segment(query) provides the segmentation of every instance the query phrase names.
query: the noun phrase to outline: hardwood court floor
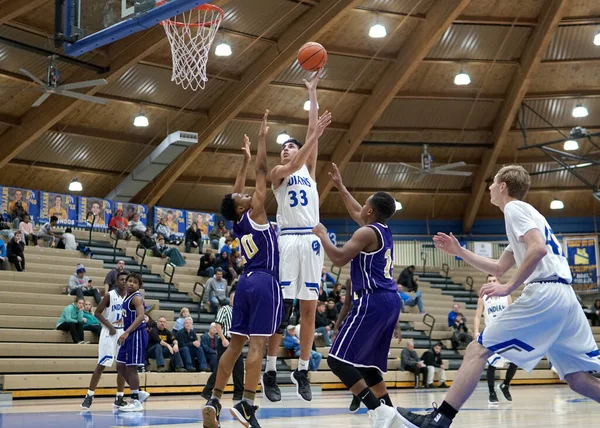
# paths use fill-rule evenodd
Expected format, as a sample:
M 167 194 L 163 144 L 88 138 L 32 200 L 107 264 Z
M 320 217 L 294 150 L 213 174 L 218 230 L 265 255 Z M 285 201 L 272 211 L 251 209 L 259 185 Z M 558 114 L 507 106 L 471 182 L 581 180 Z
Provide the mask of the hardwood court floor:
M 205 402 L 200 396 L 181 396 L 151 397 L 147 403 L 145 412 L 140 414 L 118 414 L 112 412 L 112 399 L 97 397 L 90 412 L 81 412 L 79 406 L 81 399 L 17 400 L 10 406 L 0 407 L 0 428 L 58 427 L 67 428 L 100 428 L 134 426 L 173 428 L 202 427 L 200 407 Z M 580 427 L 597 425 L 600 412 L 600 404 L 584 398 L 572 392 L 564 385 L 512 386 L 513 404 L 503 401 L 497 406 L 489 406 L 487 402 L 487 388 L 482 383 L 456 419 L 452 427 Z M 351 398 L 349 393 L 341 391 L 330 391 L 314 398 L 312 403 L 301 402 L 291 397 L 285 397 L 282 403 L 270 404 L 261 399 L 256 402 L 261 407 L 257 416 L 263 428 L 319 427 L 370 427 L 369 419 L 363 407 L 355 414 L 350 414 L 347 408 Z M 391 390 L 391 397 L 395 404 L 401 404 L 417 411 L 425 410 L 433 402 L 442 403 L 444 390 L 418 391 L 404 390 Z M 221 421 L 222 428 L 239 427 L 243 426 L 231 418 L 228 409 L 231 405 L 231 395 L 226 395 Z

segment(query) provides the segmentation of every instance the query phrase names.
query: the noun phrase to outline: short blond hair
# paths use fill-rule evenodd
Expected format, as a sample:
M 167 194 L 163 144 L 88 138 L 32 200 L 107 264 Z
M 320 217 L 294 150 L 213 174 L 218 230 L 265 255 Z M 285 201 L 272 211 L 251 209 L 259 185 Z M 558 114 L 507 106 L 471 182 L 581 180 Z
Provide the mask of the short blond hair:
M 507 187 L 508 195 L 522 201 L 525 197 L 531 185 L 531 178 L 528 172 L 521 165 L 507 165 L 500 169 L 496 175 L 498 181 L 506 183 Z
M 190 311 L 189 308 L 185 307 L 183 307 L 180 311 L 180 315 L 182 318 L 184 313 L 186 310 L 189 314 Z

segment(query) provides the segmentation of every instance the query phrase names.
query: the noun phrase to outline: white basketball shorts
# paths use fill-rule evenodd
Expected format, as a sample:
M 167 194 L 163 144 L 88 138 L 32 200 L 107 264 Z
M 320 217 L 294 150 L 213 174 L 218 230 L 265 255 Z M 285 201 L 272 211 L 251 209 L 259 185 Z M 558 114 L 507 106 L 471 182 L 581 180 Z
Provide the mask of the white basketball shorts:
M 557 283 L 532 283 L 526 286 L 521 296 L 511 305 L 506 308 L 495 320 L 493 324 L 485 329 L 477 340 L 489 350 L 514 363 L 530 373 L 546 354 L 562 379 L 568 374 L 582 371 L 587 372 L 600 372 L 600 354 L 590 327 L 571 286 L 567 284 Z
M 319 295 L 322 269 L 324 262 L 324 252 L 322 248 L 320 239 L 312 233 L 306 234 L 281 234 L 278 241 L 280 254 L 280 262 L 279 275 L 282 292 L 284 299 L 317 300 Z
M 113 363 L 116 359 L 120 347 L 117 342 L 119 337 L 123 334 L 124 330 L 123 328 L 116 328 L 116 334 L 111 336 L 108 329 L 103 326 L 100 335 L 99 339 L 98 354 L 98 365 L 102 365 L 106 367 L 112 367 Z
M 510 362 L 505 358 L 497 354 L 494 354 L 486 360 L 488 365 L 496 368 L 499 369 L 505 368 Z

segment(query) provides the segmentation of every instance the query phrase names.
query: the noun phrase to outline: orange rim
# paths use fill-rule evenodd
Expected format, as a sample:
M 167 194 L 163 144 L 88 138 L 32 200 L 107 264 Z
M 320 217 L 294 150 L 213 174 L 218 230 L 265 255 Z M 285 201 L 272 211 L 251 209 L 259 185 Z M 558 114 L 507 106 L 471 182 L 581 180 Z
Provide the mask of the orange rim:
M 202 11 L 200 10 L 209 11 L 215 11 L 220 14 L 220 18 L 210 21 L 198 23 L 184 23 L 170 19 L 166 19 L 161 21 L 161 25 L 165 23 L 179 27 L 201 27 L 210 26 L 219 22 L 224 18 L 224 11 L 220 7 L 207 3 L 195 7 L 192 10 Z M 157 7 L 166 4 L 166 0 L 161 1 L 156 3 Z

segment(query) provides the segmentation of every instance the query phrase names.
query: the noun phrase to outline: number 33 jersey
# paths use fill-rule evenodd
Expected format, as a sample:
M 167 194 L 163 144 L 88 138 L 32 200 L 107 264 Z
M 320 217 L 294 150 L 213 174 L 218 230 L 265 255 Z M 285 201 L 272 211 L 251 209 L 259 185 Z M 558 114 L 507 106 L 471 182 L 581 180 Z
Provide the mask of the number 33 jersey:
M 250 217 L 250 210 L 244 213 L 239 221 L 234 223 L 233 230 L 235 235 L 240 241 L 241 254 L 244 260 L 244 270 L 246 274 L 256 271 L 266 271 L 276 278 L 279 276 L 279 251 L 276 232 L 269 222 L 263 225 L 255 223 Z
M 377 251 L 369 252 L 361 251 L 351 262 L 351 270 L 352 292 L 355 293 L 364 292 L 368 293 L 383 290 L 397 292 L 397 286 L 393 278 L 393 238 L 392 233 L 388 226 L 380 223 L 375 223 L 365 226 L 373 229 L 378 237 L 380 247 Z
M 301 169 L 284 179 L 281 184 L 277 189 L 273 189 L 278 204 L 277 215 L 276 217 L 278 226 L 281 230 L 293 228 L 311 229 L 319 223 L 319 197 L 316 183 L 311 176 L 305 164 Z

